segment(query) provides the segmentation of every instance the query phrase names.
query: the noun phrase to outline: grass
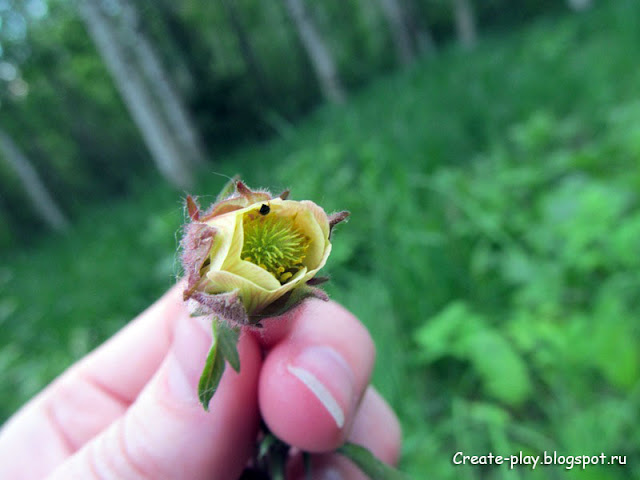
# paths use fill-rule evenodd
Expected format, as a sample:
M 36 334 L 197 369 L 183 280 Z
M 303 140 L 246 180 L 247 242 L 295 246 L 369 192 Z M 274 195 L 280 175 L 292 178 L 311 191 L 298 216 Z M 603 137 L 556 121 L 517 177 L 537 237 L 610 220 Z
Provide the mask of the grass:
M 379 349 L 374 383 L 397 410 L 405 429 L 403 468 L 418 478 L 559 478 L 566 473 L 562 467 L 527 469 L 452 467 L 451 458 L 455 452 L 507 454 L 555 450 L 564 455 L 624 454 L 629 458 L 627 467 L 595 467 L 567 472 L 585 478 L 617 479 L 640 475 L 637 425 L 640 402 L 638 313 L 640 217 L 637 192 L 640 185 L 640 103 L 636 98 L 640 77 L 634 50 L 640 42 L 640 9 L 635 2 L 620 0 L 586 14 L 543 20 L 522 31 L 485 39 L 472 54 L 450 49 L 437 58 L 380 80 L 355 94 L 346 107 L 322 107 L 301 125 L 283 127 L 280 138 L 259 146 L 249 146 L 219 161 L 203 179 L 196 193 L 214 196 L 226 179 L 212 173 L 241 174 L 251 186 L 291 187 L 293 199 L 311 198 L 329 210 L 350 209 L 351 221 L 336 230 L 334 251 L 326 269 L 333 276 L 328 292 L 358 315 L 369 328 Z M 0 415 L 4 418 L 72 362 L 113 333 L 172 284 L 176 274 L 176 235 L 183 217 L 181 197 L 152 176 L 125 199 L 91 207 L 67 237 L 46 237 L 33 249 L 4 252 L 0 270 L 0 364 L 5 376 L 0 388 Z

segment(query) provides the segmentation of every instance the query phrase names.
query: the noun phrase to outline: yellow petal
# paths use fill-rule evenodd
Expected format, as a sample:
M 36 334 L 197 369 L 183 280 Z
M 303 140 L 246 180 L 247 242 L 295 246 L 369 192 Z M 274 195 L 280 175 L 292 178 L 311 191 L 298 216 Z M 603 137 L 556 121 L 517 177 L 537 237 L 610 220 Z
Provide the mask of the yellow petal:
M 236 228 L 236 223 L 235 212 L 231 212 L 214 218 L 206 223 L 210 226 L 216 228 L 216 235 L 214 239 L 214 244 L 211 250 L 210 257 L 210 270 L 219 270 L 223 264 L 233 243 L 234 235 Z
M 231 263 L 225 267 L 225 270 L 229 272 L 244 278 L 267 290 L 275 290 L 281 286 L 280 282 L 268 271 L 248 261 L 242 260 L 238 260 Z
M 325 238 L 328 239 L 330 231 L 328 217 L 325 211 L 319 206 L 311 201 L 306 200 L 298 202 L 304 206 L 312 213 L 321 229 Z
M 309 269 L 315 269 L 319 264 L 324 254 L 325 249 L 328 242 L 328 220 L 327 223 L 327 233 L 325 237 L 323 230 L 317 220 L 316 216 L 308 204 L 302 202 L 286 200 L 282 202 L 282 205 L 272 210 L 279 215 L 290 217 L 294 219 L 294 224 L 310 241 L 303 264 Z
M 303 267 L 294 277 L 291 281 L 273 290 L 268 290 L 244 278 L 230 272 L 222 271 L 208 271 L 207 276 L 210 281 L 207 289 L 207 293 L 220 293 L 227 292 L 238 289 L 244 305 L 249 315 L 259 311 L 276 300 L 299 284 L 305 278 L 307 273 L 307 269 Z
M 329 256 L 332 248 L 331 244 L 329 243 L 326 248 L 323 256 L 316 268 L 312 270 L 308 270 L 305 275 L 301 282 L 305 282 L 312 278 L 320 269 L 324 267 Z

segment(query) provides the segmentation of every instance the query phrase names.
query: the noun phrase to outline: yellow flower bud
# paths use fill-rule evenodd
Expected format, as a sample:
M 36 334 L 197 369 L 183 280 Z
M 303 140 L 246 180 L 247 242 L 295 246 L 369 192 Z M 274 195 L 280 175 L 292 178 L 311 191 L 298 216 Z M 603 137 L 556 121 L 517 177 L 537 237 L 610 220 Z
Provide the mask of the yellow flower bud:
M 214 314 L 221 316 L 234 323 L 255 323 L 255 316 L 262 313 L 265 309 L 297 288 L 311 289 L 306 284 L 324 266 L 331 251 L 330 233 L 333 225 L 347 216 L 343 211 L 333 223 L 322 208 L 310 201 L 285 200 L 285 195 L 273 198 L 267 192 L 253 192 L 239 181 L 236 187 L 236 194 L 213 205 L 209 213 L 202 215 L 193 201 L 188 199 L 189 212 L 194 222 L 188 225 L 182 243 L 183 253 L 182 257 L 187 279 L 185 298 L 193 299 Z

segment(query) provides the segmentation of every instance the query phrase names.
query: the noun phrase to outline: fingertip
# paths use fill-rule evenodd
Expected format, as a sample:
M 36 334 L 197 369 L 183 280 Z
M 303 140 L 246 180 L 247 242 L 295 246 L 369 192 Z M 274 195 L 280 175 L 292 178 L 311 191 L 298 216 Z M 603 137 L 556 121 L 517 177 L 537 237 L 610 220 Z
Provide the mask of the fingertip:
M 295 317 L 287 335 L 273 347 L 266 359 L 261 373 L 259 387 L 259 402 L 262 415 L 269 428 L 279 437 L 300 449 L 311 452 L 320 452 L 333 450 L 344 441 L 352 423 L 358 404 L 368 382 L 374 362 L 375 350 L 370 336 L 362 324 L 345 309 L 332 302 L 309 301 L 305 303 Z
M 321 376 L 296 366 L 285 352 L 278 352 L 269 356 L 265 362 L 259 384 L 259 402 L 264 421 L 274 434 L 288 443 L 308 452 L 320 452 L 329 450 L 342 443 L 345 437 L 345 426 L 348 405 L 352 402 L 352 386 L 333 388 L 322 383 Z
M 400 454 L 401 442 L 401 429 L 397 417 L 387 403 L 373 387 L 368 387 L 359 408 L 347 441 L 366 448 L 378 459 L 385 463 L 392 465 L 396 464 Z M 311 456 L 308 465 L 311 470 L 311 478 L 336 480 L 340 479 L 359 480 L 364 480 L 368 478 L 353 462 L 343 455 L 335 453 L 327 453 Z M 288 478 L 303 480 L 309 478 L 305 471 L 302 455 L 298 454 L 293 457 L 288 466 Z
M 396 415 L 389 405 L 374 387 L 370 386 L 367 390 L 360 405 L 349 436 L 349 441 L 366 447 L 378 458 L 384 462 L 393 465 L 397 463 L 399 459 L 402 445 L 402 428 Z

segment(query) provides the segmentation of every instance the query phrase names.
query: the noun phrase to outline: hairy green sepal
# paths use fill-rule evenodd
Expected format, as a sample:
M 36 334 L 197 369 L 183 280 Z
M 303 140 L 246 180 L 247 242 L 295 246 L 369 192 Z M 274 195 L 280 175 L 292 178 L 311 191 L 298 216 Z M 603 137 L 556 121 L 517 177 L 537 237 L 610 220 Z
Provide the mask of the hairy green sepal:
M 262 319 L 282 316 L 298 306 L 306 299 L 311 297 L 318 298 L 325 301 L 329 299 L 327 295 L 323 290 L 307 285 L 301 285 L 270 304 L 258 314 L 254 314 L 249 317 L 252 324 L 259 323 Z
M 198 397 L 205 410 L 208 411 L 209 407 L 209 403 L 216 391 L 225 368 L 225 360 L 229 363 L 234 370 L 239 373 L 240 369 L 240 363 L 237 345 L 239 338 L 239 328 L 230 327 L 227 323 L 214 317 L 212 321 L 212 334 L 213 339 L 198 386 Z
M 240 179 L 240 176 L 237 174 L 230 178 L 225 184 L 217 196 L 216 201 L 217 202 L 225 200 L 235 192 L 237 183 Z

